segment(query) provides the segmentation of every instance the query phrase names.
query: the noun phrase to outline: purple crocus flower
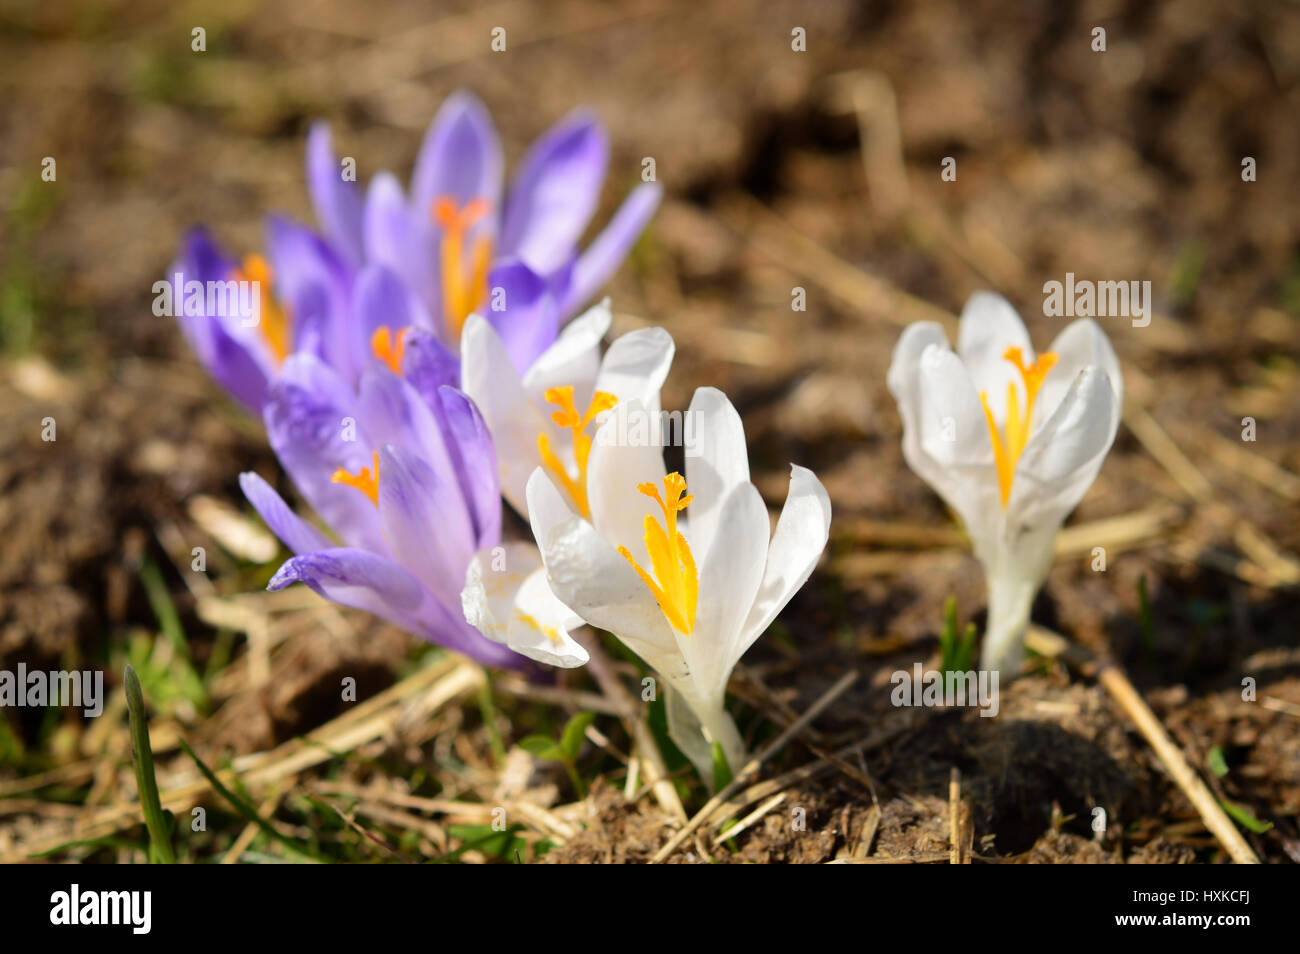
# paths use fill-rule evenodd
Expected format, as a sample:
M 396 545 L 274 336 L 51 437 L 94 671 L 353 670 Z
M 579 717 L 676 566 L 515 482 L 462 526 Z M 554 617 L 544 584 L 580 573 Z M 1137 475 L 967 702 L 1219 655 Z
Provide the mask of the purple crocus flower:
M 331 246 L 311 230 L 281 217 L 270 217 L 267 230 L 268 259 L 252 253 L 238 262 L 226 254 L 204 228 L 194 228 L 184 237 L 180 254 L 169 272 L 173 306 L 183 332 L 202 364 L 223 387 L 251 410 L 261 413 L 269 385 L 290 353 L 314 353 L 354 380 L 369 349 L 361 349 L 350 317 L 352 278 L 347 267 Z
M 485 106 L 464 90 L 446 99 L 426 134 L 413 172 L 409 194 L 390 172 L 376 174 L 363 198 L 355 182 L 343 180 L 327 126 L 317 123 L 310 132 L 307 154 L 308 180 L 313 203 L 325 234 L 354 266 L 379 265 L 399 276 L 433 320 L 430 326 L 445 345 L 454 349 L 467 316 L 478 311 L 495 327 L 520 374 L 554 339 L 560 326 L 591 299 L 622 262 L 658 205 L 662 192 L 657 183 L 642 183 L 629 195 L 608 225 L 584 251 L 578 245 L 597 207 L 610 155 L 607 135 L 595 115 L 577 110 L 552 127 L 529 149 L 507 190 L 503 185 L 504 166 L 500 141 Z
M 500 641 L 486 638 L 463 618 L 460 595 L 469 569 L 506 552 L 501 545 L 501 507 L 493 446 L 478 410 L 465 395 L 444 383 L 452 370 L 418 333 L 404 356 L 408 379 L 373 360 L 361 374 L 357 391 L 316 353 L 302 352 L 289 356 L 269 389 L 264 419 L 272 448 L 304 498 L 341 541 L 337 546 L 297 515 L 263 479 L 252 472 L 240 475 L 242 490 L 264 520 L 295 555 L 280 567 L 267 588 L 275 591 L 299 581 L 330 600 L 374 613 L 424 638 L 492 666 L 521 667 L 525 660 L 504 642 L 535 658 L 553 661 L 545 652 L 533 652 L 503 626 Z M 502 616 L 526 619 L 535 636 L 546 633 L 555 644 L 563 643 L 576 617 L 521 571 L 526 553 L 499 580 L 509 584 L 499 595 Z
M 169 275 L 179 315 L 183 332 L 209 373 L 242 403 L 260 414 L 272 382 L 290 353 L 315 353 L 354 387 L 373 354 L 389 362 L 407 328 L 429 332 L 434 341 L 423 346 L 454 350 L 468 314 L 479 310 L 496 330 L 520 374 L 554 341 L 561 325 L 595 294 L 620 264 L 654 212 L 662 192 L 656 183 L 643 183 L 632 192 L 606 228 L 580 253 L 577 245 L 597 205 L 608 159 L 608 139 L 596 118 L 579 110 L 557 124 L 532 147 L 507 192 L 503 187 L 502 149 L 489 115 L 478 99 L 461 91 L 445 101 L 424 139 L 408 196 L 391 173 L 377 174 L 363 199 L 356 182 L 344 180 L 325 124 L 313 126 L 307 144 L 308 185 L 323 235 L 279 217 L 270 219 L 267 260 L 252 254 L 239 262 L 224 253 L 204 229 L 191 230 Z M 257 282 L 258 315 L 221 307 L 225 297 L 208 289 L 231 281 Z M 195 281 L 200 289 L 197 302 L 184 292 Z

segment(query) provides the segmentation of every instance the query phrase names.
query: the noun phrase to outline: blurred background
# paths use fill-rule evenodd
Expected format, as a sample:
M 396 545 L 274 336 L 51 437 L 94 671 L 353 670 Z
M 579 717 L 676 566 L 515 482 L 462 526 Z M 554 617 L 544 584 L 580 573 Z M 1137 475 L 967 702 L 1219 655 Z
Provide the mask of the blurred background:
M 447 93 L 468 87 L 490 106 L 513 164 L 530 140 L 576 105 L 590 104 L 608 125 L 613 151 L 601 222 L 652 159 L 668 198 L 612 287 L 615 331 L 664 324 L 679 344 L 664 406 L 681 409 L 699 384 L 727 390 L 744 416 L 756 480 L 770 506 L 780 506 L 791 461 L 815 468 L 833 496 L 832 544 L 818 573 L 743 665 L 731 690 L 753 721 L 803 710 L 844 669 L 866 676 L 824 719 L 827 745 L 899 716 L 888 704 L 888 673 L 936 657 L 945 599 L 981 624 L 984 584 L 957 524 L 900 458 L 900 423 L 883 378 L 901 327 L 916 319 L 952 320 L 972 290 L 993 288 L 1017 305 L 1041 348 L 1067 321 L 1043 316 L 1043 283 L 1066 278 L 1151 281 L 1155 315 L 1148 328 L 1102 318 L 1125 367 L 1128 406 L 1114 451 L 1073 519 L 1034 620 L 1122 661 L 1192 763 L 1245 816 L 1253 845 L 1267 861 L 1300 861 L 1300 597 L 1300 201 L 1300 7 L 1290 2 L 786 2 L 779 0 L 576 2 L 17 2 L 2 0 L 0 21 L 0 666 L 103 667 L 117 707 L 96 723 L 53 710 L 0 710 L 0 858 L 11 860 L 92 838 L 55 856 L 126 861 L 136 849 L 118 842 L 134 792 L 118 687 L 124 662 L 135 663 L 159 720 L 160 782 L 181 787 L 195 772 L 174 746 L 181 735 L 213 761 L 255 757 L 344 715 L 338 680 L 353 676 L 365 700 L 428 663 L 412 639 L 369 617 L 322 606 L 308 592 L 262 593 L 278 552 L 238 493 L 237 473 L 255 468 L 288 494 L 260 428 L 205 378 L 171 320 L 151 315 L 152 283 L 164 275 L 186 227 L 205 222 L 233 252 L 258 250 L 267 211 L 311 221 L 302 158 L 308 124 L 323 117 L 363 181 L 385 168 L 407 177 L 424 129 Z M 879 803 L 842 772 L 803 792 L 815 838 L 757 824 L 736 849 L 748 861 L 824 861 L 876 812 L 869 851 L 922 854 L 944 839 L 947 768 L 965 773 L 977 850 L 1031 861 L 1216 860 L 1217 845 L 1102 693 L 1048 661 L 1003 693 L 1001 719 L 927 713 L 868 759 Z M 250 794 L 304 829 L 318 823 L 294 794 L 311 785 L 397 784 L 406 797 L 483 798 L 502 783 L 497 729 L 550 717 L 521 689 L 499 720 L 469 694 L 400 741 L 365 739 L 362 763 L 283 772 Z M 657 824 L 647 807 L 606 799 L 590 831 L 551 839 L 564 860 L 633 860 L 627 826 Z M 374 811 L 369 820 L 408 851 L 455 849 L 452 828 L 402 826 Z M 232 821 L 192 844 L 195 857 L 228 856 L 243 826 Z M 1095 803 L 1124 823 L 1102 843 L 1087 828 Z M 209 554 L 206 574 L 189 572 L 192 546 Z M 490 50 L 492 28 L 506 28 L 507 51 Z M 41 441 L 44 417 L 57 420 L 57 442 Z M 1107 548 L 1106 572 L 1091 569 L 1093 547 Z M 1242 678 L 1257 680 L 1256 701 L 1242 701 Z M 206 30 L 206 52 L 191 51 L 193 28 Z M 56 159 L 56 181 L 41 180 L 43 158 Z

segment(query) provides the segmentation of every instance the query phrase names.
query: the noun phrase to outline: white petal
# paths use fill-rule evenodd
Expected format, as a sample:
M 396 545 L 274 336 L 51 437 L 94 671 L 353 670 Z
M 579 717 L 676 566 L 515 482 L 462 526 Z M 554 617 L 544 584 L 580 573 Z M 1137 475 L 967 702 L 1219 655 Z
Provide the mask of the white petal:
M 621 407 L 618 413 L 610 416 L 596 432 L 588 461 L 587 494 L 593 523 L 600 536 L 615 546 L 624 545 L 642 566 L 646 565 L 643 522 L 647 512 L 659 517 L 660 507 L 637 489 L 641 483 L 648 483 L 658 488 L 662 496 L 665 471 L 661 447 L 656 443 L 635 443 L 633 432 L 622 427 L 626 416 L 648 415 L 648 409 L 634 401 Z
M 693 551 L 698 564 L 706 558 L 712 547 L 723 504 L 735 487 L 749 482 L 750 476 L 746 441 L 740 416 L 722 391 L 707 386 L 696 390 L 687 412 L 688 432 L 694 435 L 694 447 L 687 446 L 685 457 L 687 493 L 694 495 L 688 516 Z
M 1058 355 L 1058 361 L 1045 379 L 1035 404 L 1035 418 L 1044 422 L 1053 412 L 1085 366 L 1096 366 L 1105 372 L 1115 392 L 1117 413 L 1122 404 L 1122 373 L 1118 359 L 1105 333 L 1092 318 L 1074 319 L 1054 340 L 1048 350 Z
M 961 518 L 972 537 L 988 532 L 1001 518 L 1001 504 L 990 434 L 979 399 L 960 359 L 950 351 L 930 345 L 922 357 L 918 427 L 921 452 L 933 463 L 935 480 L 932 487 Z
M 574 387 L 574 398 L 580 412 L 584 410 L 591 399 L 600 363 L 600 344 L 612 320 L 608 298 L 591 308 L 566 326 L 553 344 L 542 353 L 524 375 L 523 386 L 534 401 L 544 405 L 544 392 L 551 387 L 570 386 Z
M 470 563 L 461 595 L 462 607 L 466 620 L 485 636 L 539 662 L 563 668 L 574 668 L 588 662 L 588 652 L 569 635 L 569 630 L 581 624 L 581 619 L 554 596 L 549 587 L 539 552 L 529 543 L 511 543 L 500 547 L 488 547 L 478 552 Z
M 673 360 L 675 345 L 671 335 L 663 328 L 653 327 L 633 331 L 618 337 L 607 350 L 596 378 L 595 389 L 612 394 L 620 401 L 639 401 L 653 412 L 658 412 L 660 392 Z
M 1113 441 L 1117 427 L 1116 396 L 1106 374 L 1098 368 L 1089 367 L 1081 371 L 1057 409 L 1028 442 L 1017 466 L 1007 510 L 1008 533 L 1059 524 L 1075 507 L 1094 479 Z
M 951 351 L 941 325 L 935 322 L 915 322 L 905 328 L 894 350 L 887 376 L 887 385 L 895 399 L 903 426 L 902 448 L 905 459 L 913 471 L 934 489 L 945 483 L 942 467 L 925 453 L 921 446 L 921 397 L 922 385 L 921 366 L 922 356 L 932 344 L 937 351 Z
M 812 573 L 827 543 L 831 516 L 831 507 L 827 491 L 812 471 L 792 464 L 788 494 L 769 546 L 762 582 L 744 626 L 742 653 L 761 635 Z
M 1000 423 L 1004 422 L 1009 382 L 1015 384 L 1022 408 L 1026 399 L 1022 379 L 1016 367 L 1003 357 L 1010 346 L 1020 347 L 1026 367 L 1036 358 L 1023 321 L 1009 302 L 994 293 L 980 291 L 970 297 L 961 314 L 957 349 L 977 392 L 986 392 L 996 420 Z
M 769 539 L 769 522 L 766 507 L 756 487 L 746 482 L 733 487 L 717 518 L 714 543 L 701 563 L 697 558 L 699 578 L 697 612 L 692 634 L 675 634 L 687 663 L 695 696 L 701 699 L 720 698 L 735 665 L 749 644 L 744 638 L 743 626 L 750 612 L 764 575 Z
M 545 564 L 552 593 L 589 624 L 611 631 L 666 678 L 680 678 L 686 670 L 670 627 L 653 596 L 632 567 L 609 543 L 601 539 L 592 525 L 571 512 L 564 498 L 539 467 L 528 481 L 529 518 Z
M 462 389 L 477 405 L 492 436 L 496 452 L 503 496 L 521 514 L 527 514 L 526 489 L 529 476 L 538 464 L 537 437 L 542 430 L 553 431 L 551 424 L 535 408 L 516 372 L 497 333 L 486 320 L 477 315 L 469 315 L 461 339 L 461 365 Z

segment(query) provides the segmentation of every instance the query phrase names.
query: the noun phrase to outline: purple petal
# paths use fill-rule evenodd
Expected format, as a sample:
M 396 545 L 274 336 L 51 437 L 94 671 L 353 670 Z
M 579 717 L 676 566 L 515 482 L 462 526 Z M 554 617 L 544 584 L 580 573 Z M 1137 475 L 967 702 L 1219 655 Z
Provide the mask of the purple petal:
M 505 307 L 499 312 L 490 307 L 481 312 L 498 333 L 516 371 L 521 377 L 543 351 L 553 343 L 559 330 L 559 309 L 548 282 L 522 262 L 514 261 L 495 266 L 490 275 L 489 302 L 494 305 L 500 295 Z
M 364 212 L 364 240 L 367 260 L 387 266 L 409 285 L 431 314 L 441 315 L 438 264 L 438 234 L 429 215 L 417 215 L 409 206 L 398 181 L 389 173 L 383 172 L 373 178 L 367 193 Z
M 442 431 L 436 420 L 435 411 L 406 379 L 393 374 L 386 366 L 375 362 L 363 373 L 358 394 L 358 408 L 369 438 L 377 449 L 384 444 L 393 444 L 413 452 L 428 462 L 438 474 L 452 474 L 453 470 Z
M 608 225 L 580 256 L 575 267 L 572 282 L 561 305 L 561 314 L 567 316 L 576 312 L 590 301 L 622 263 L 653 215 L 662 197 L 662 189 L 658 183 L 642 183 L 629 195 Z
M 484 638 L 464 621 L 458 609 L 455 615 L 441 604 L 406 570 L 397 563 L 368 551 L 350 548 L 333 548 L 290 558 L 277 572 L 268 585 L 269 590 L 281 590 L 295 582 L 302 582 L 321 596 L 347 606 L 366 611 L 389 621 L 429 641 L 462 653 L 483 663 L 506 668 L 524 668 L 525 658 Z
M 394 561 L 366 550 L 343 547 L 322 550 L 293 557 L 282 565 L 268 584 L 267 589 L 275 592 L 295 582 L 301 582 L 328 599 L 401 623 L 416 617 L 426 598 L 419 581 L 410 573 Z
M 542 275 L 548 275 L 563 264 L 573 252 L 597 206 L 608 162 L 609 147 L 605 131 L 594 116 L 584 111 L 577 111 L 554 126 L 529 150 L 508 194 L 499 247 L 501 254 L 517 256 Z
M 408 327 L 415 329 L 430 329 L 432 325 L 427 312 L 396 273 L 386 266 L 369 263 L 359 274 L 353 288 L 353 347 L 363 359 L 357 362 L 361 369 L 368 363 L 372 351 L 370 342 L 375 331 L 386 325 L 394 337 Z
M 459 387 L 459 357 L 447 348 L 432 334 L 418 328 L 409 333 L 405 343 L 403 363 L 403 373 L 408 382 L 416 389 L 431 408 L 436 406 L 438 388 L 445 386 Z
M 498 543 L 501 533 L 501 502 L 495 450 L 489 430 L 477 407 L 467 395 L 450 387 L 441 387 L 437 393 L 439 413 L 438 417 L 463 495 L 469 506 L 475 537 L 475 550 Z
M 232 338 L 222 325 L 214 319 L 198 318 L 185 320 L 208 322 L 211 338 L 211 358 L 206 367 L 211 376 L 229 393 L 255 414 L 262 413 L 268 398 L 269 377 L 261 362 L 253 355 L 245 344 Z
M 343 541 L 382 553 L 388 552 L 380 530 L 377 510 L 368 496 L 354 488 L 331 480 L 338 468 L 356 474 L 362 467 L 373 468 L 373 453 L 379 446 L 362 428 L 361 418 L 350 389 L 339 375 L 311 354 L 292 354 L 282 369 L 281 379 L 272 386 L 264 415 L 270 445 L 302 495 L 325 522 Z
M 354 268 L 360 267 L 364 259 L 362 227 L 362 200 L 356 181 L 344 181 L 341 166 L 333 150 L 330 131 L 327 124 L 319 122 L 312 125 L 307 142 L 306 161 L 308 187 L 317 218 L 325 232 L 338 248 L 349 265 Z
M 288 310 L 292 333 L 292 350 L 310 350 L 320 354 L 332 365 L 351 376 L 354 352 L 347 334 L 350 297 L 348 269 L 336 251 L 312 230 L 279 216 L 268 218 L 268 251 L 273 271 L 274 293 L 278 301 Z
M 435 200 L 447 196 L 461 206 L 482 197 L 492 203 L 494 213 L 499 207 L 503 168 L 501 145 L 487 109 L 477 97 L 464 90 L 453 94 L 443 103 L 426 134 L 416 162 L 411 185 L 413 211 L 416 216 L 430 216 Z
M 411 570 L 445 607 L 457 607 L 469 563 L 477 549 L 469 517 L 452 472 L 437 473 L 427 462 L 408 450 L 389 444 L 380 451 L 379 511 L 386 539 L 396 559 Z
M 244 472 L 239 477 L 240 485 L 246 497 L 267 525 L 287 547 L 299 555 L 329 548 L 330 544 L 326 537 L 292 511 L 276 491 L 258 473 Z

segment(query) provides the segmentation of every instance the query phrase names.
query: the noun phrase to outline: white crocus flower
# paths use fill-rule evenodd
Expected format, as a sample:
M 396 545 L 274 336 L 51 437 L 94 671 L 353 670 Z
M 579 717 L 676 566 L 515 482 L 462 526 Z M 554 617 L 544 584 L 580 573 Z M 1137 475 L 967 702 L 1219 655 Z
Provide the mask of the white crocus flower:
M 939 324 L 921 321 L 906 328 L 894 352 L 887 380 L 903 421 L 903 454 L 908 463 L 961 518 L 986 573 L 989 595 L 988 620 L 980 666 L 1010 675 L 1019 670 L 1031 603 L 1050 566 L 1057 532 L 1095 478 L 1116 435 L 1122 402 L 1122 380 L 1118 361 L 1104 333 L 1093 320 L 1075 320 L 1057 336 L 1049 351 L 1035 357 L 1023 322 L 1009 303 L 991 292 L 973 294 L 961 315 L 957 351 L 953 353 Z
M 539 552 L 531 543 L 514 542 L 480 550 L 470 562 L 461 594 L 461 605 L 466 621 L 486 637 L 534 660 L 561 668 L 575 668 L 587 663 L 590 655 L 570 634 L 569 630 L 582 625 L 582 620 L 552 594 L 546 579 Z
M 535 467 L 543 466 L 583 516 L 589 513 L 586 484 L 594 431 L 606 412 L 620 402 L 638 402 L 658 426 L 659 392 L 675 354 L 673 338 L 658 326 L 629 332 L 614 340 L 602 358 L 600 344 L 612 321 L 608 298 L 571 322 L 520 377 L 514 368 L 498 333 L 481 316 L 470 315 L 461 338 L 462 389 L 478 405 L 495 444 L 503 497 L 521 514 L 527 515 L 526 484 Z
M 667 686 L 666 702 L 670 734 L 707 781 L 712 779 L 712 743 L 719 743 L 733 771 L 743 764 L 745 747 L 724 705 L 726 686 L 735 664 L 810 575 L 828 539 L 830 504 L 825 489 L 810 470 L 793 465 L 788 497 L 773 534 L 764 500 L 751 482 L 744 433 L 739 415 L 723 393 L 710 387 L 697 390 L 687 413 L 696 422 L 696 438 L 687 449 L 685 476 L 666 472 L 660 447 L 605 432 L 619 425 L 612 417 L 599 431 L 588 462 L 589 518 L 577 511 L 570 496 L 557 487 L 544 467 L 535 468 L 527 484 L 528 512 L 554 594 L 588 623 L 612 632 L 657 671 Z

